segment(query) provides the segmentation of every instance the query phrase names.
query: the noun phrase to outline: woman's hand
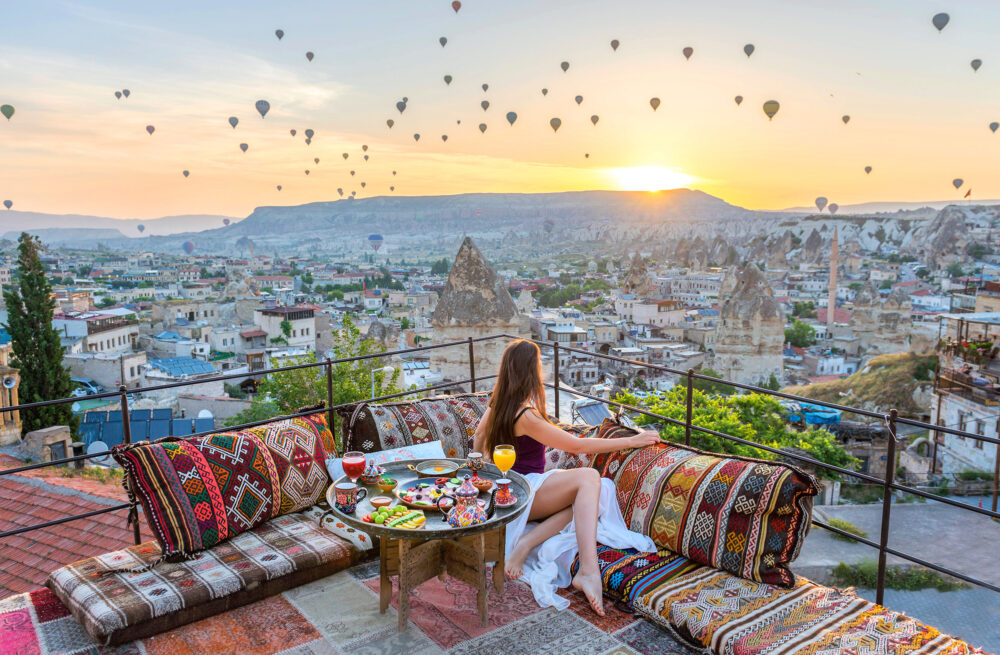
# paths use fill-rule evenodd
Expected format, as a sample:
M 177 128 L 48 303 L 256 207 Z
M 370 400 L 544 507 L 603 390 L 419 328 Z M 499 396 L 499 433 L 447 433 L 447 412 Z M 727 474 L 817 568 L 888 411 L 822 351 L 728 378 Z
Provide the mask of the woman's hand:
M 660 435 L 654 431 L 646 430 L 634 436 L 630 437 L 625 440 L 627 443 L 626 448 L 641 448 L 663 442 Z

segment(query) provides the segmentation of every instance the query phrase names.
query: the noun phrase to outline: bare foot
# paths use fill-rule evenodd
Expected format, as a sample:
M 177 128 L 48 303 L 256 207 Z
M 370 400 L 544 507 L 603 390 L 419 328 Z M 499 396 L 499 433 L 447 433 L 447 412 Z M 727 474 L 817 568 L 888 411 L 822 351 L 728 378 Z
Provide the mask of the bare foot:
M 583 575 L 578 573 L 572 580 L 572 586 L 585 594 L 593 610 L 600 616 L 605 616 L 603 604 L 603 593 L 600 574 Z
M 512 580 L 519 579 L 523 573 L 522 567 L 530 551 L 521 544 L 519 544 L 510 555 L 505 558 L 505 572 L 508 578 Z

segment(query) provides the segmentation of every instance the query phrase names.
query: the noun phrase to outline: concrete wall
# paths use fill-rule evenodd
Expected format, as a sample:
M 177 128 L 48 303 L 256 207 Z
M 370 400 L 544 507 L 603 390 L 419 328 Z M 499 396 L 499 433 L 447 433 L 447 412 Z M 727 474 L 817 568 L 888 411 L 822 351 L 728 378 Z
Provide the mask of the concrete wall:
M 197 418 L 200 411 L 204 409 L 210 411 L 216 420 L 218 426 L 223 421 L 250 407 L 250 401 L 225 397 L 216 397 L 185 394 L 177 397 L 179 409 L 184 416 L 190 418 Z
M 141 351 L 134 353 L 124 353 L 120 355 L 97 353 L 85 353 L 64 355 L 64 363 L 68 365 L 73 376 L 93 379 L 101 385 L 110 390 L 116 389 L 120 384 L 124 384 L 130 388 L 138 387 L 142 379 L 141 366 L 147 363 L 147 354 Z M 124 369 L 124 379 L 122 374 Z

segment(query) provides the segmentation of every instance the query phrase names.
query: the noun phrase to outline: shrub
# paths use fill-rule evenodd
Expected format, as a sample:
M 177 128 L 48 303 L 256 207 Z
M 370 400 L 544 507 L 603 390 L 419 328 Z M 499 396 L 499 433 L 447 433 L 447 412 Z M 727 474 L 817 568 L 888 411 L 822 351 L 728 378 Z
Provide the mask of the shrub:
M 967 588 L 967 585 L 955 579 L 944 576 L 933 570 L 921 567 L 906 567 L 890 566 L 886 568 L 885 587 L 889 589 L 916 591 L 931 588 L 944 592 Z M 833 569 L 832 576 L 837 585 L 859 587 L 873 589 L 877 587 L 878 563 L 873 560 L 863 560 L 857 564 L 851 565 L 841 562 Z
M 985 470 L 977 469 L 967 469 L 959 472 L 957 476 L 958 479 L 964 481 L 977 481 L 981 480 L 986 481 L 993 481 L 993 473 Z
M 869 533 L 859 528 L 849 521 L 837 518 L 832 518 L 827 521 L 830 526 L 844 531 L 856 536 L 863 538 L 867 538 Z M 856 540 L 850 538 L 835 532 L 831 532 L 832 537 L 839 540 L 851 543 L 856 543 Z

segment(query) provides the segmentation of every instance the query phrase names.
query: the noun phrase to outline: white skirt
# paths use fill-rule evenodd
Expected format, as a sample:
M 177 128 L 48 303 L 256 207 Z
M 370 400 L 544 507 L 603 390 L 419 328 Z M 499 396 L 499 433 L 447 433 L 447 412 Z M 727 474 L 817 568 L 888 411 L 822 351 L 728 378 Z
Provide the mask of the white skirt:
M 565 528 L 531 551 L 524 564 L 521 580 L 529 585 L 538 604 L 542 607 L 553 607 L 562 611 L 570 606 L 569 600 L 557 594 L 557 589 L 570 586 L 572 579 L 570 569 L 578 551 L 574 521 L 570 522 Z M 613 548 L 633 548 L 642 552 L 656 552 L 656 546 L 648 536 L 628 530 L 618 504 L 613 481 L 602 477 L 598 513 L 597 542 Z M 536 492 L 549 475 L 558 472 L 554 470 L 543 473 L 530 473 L 524 475 L 531 488 L 529 508 L 506 527 L 506 553 L 511 553 L 522 536 L 534 528 L 538 523 L 528 523 L 530 507 Z

